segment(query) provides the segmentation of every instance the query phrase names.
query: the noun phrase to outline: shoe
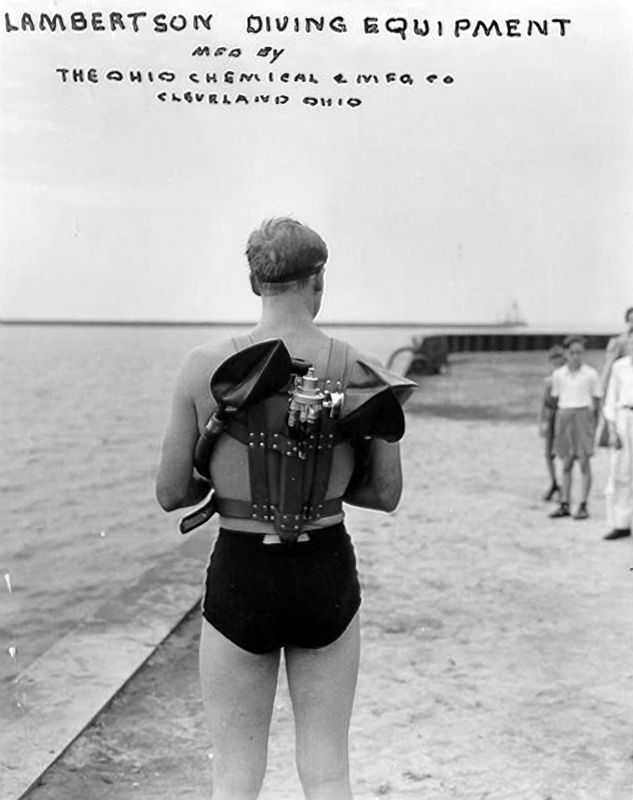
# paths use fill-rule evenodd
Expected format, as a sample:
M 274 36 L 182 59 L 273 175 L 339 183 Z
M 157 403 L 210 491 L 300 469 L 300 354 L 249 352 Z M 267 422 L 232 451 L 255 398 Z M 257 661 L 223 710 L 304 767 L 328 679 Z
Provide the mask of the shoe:
M 571 516 L 568 503 L 560 503 L 559 507 L 554 511 L 547 516 L 553 519 Z
M 621 528 L 619 529 L 614 529 L 607 534 L 602 538 L 605 540 L 614 540 L 631 536 L 631 529 L 625 528 Z
M 581 503 L 573 517 L 576 520 L 581 520 L 586 519 L 590 516 L 585 503 Z
M 553 483 L 547 492 L 543 496 L 543 501 L 548 502 L 553 500 L 556 495 L 560 496 L 560 487 L 555 483 Z
M 572 518 L 576 520 L 581 520 L 586 519 L 590 517 L 587 507 L 586 503 L 582 502 L 584 503 L 580 503 L 577 509 Z

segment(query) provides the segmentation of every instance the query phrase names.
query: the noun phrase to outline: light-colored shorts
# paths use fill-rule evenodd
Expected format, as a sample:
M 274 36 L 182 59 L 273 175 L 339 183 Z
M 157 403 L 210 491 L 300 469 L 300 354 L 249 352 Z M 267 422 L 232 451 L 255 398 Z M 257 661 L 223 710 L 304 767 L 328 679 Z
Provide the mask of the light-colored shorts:
M 579 458 L 592 456 L 594 451 L 595 419 L 593 409 L 586 407 L 574 408 L 559 409 L 556 416 L 555 443 L 554 443 L 556 454 L 561 458 L 575 457 Z

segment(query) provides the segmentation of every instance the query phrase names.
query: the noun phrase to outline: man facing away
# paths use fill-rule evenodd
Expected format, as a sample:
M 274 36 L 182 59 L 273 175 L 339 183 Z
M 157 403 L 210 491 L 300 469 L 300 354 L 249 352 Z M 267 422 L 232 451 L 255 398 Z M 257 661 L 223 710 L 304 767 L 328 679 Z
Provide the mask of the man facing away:
M 567 363 L 552 374 L 552 396 L 557 402 L 557 414 L 555 434 L 555 450 L 562 462 L 563 474 L 561 500 L 558 508 L 550 514 L 551 519 L 571 516 L 570 500 L 573 464 L 578 460 L 581 473 L 581 499 L 573 519 L 581 520 L 589 517 L 587 506 L 592 480 L 590 460 L 593 454 L 594 438 L 601 393 L 598 372 L 583 362 L 584 352 L 584 339 L 580 336 L 568 336 L 564 342 Z
M 335 381 L 348 374 L 361 357 L 346 343 L 327 337 L 313 322 L 322 302 L 327 247 L 318 234 L 290 218 L 270 219 L 249 237 L 247 252 L 252 290 L 262 299 L 261 319 L 248 336 L 197 348 L 189 356 L 178 379 L 157 480 L 157 498 L 165 510 L 172 510 L 200 502 L 213 487 L 218 498 L 221 528 L 207 570 L 200 648 L 200 669 L 203 697 L 214 746 L 213 800 L 256 800 L 265 774 L 268 737 L 282 649 L 295 719 L 296 763 L 305 795 L 312 800 L 351 800 L 348 758 L 348 733 L 359 663 L 359 619 L 360 591 L 352 544 L 343 524 L 342 502 L 392 512 L 400 498 L 402 479 L 398 444 L 372 439 L 359 446 L 350 440 L 317 449 L 332 452 L 321 513 L 307 517 L 301 536 L 292 544 L 281 542 L 268 510 L 278 506 L 272 495 L 298 488 L 293 472 L 284 484 L 277 469 L 284 454 L 274 451 L 277 398 L 270 398 L 252 410 L 262 419 L 256 444 L 223 433 L 210 458 L 210 483 L 193 474 L 193 455 L 196 442 L 215 408 L 209 392 L 209 376 L 230 354 L 265 340 L 282 339 L 292 356 L 311 362 L 319 378 Z M 257 499 L 262 483 L 267 484 L 265 500 Z
M 607 519 L 612 530 L 603 537 L 608 541 L 630 536 L 633 519 L 633 337 L 628 337 L 628 354 L 613 363 L 603 410 L 608 427 L 611 452 L 610 474 L 606 490 Z

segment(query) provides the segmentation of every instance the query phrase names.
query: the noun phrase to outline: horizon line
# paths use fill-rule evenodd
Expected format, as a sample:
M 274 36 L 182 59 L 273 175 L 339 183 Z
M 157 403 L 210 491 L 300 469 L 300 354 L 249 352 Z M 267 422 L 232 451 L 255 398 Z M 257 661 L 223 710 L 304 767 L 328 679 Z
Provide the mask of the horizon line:
M 114 327 L 245 327 L 257 325 L 257 320 L 230 320 L 224 321 L 143 319 L 139 320 L 105 319 L 34 318 L 0 318 L 0 325 L 32 326 L 71 326 Z M 365 321 L 319 320 L 320 325 L 332 327 L 389 327 L 408 328 L 413 327 L 436 328 L 492 328 L 496 329 L 523 328 L 528 324 L 524 322 L 444 322 L 406 321 Z

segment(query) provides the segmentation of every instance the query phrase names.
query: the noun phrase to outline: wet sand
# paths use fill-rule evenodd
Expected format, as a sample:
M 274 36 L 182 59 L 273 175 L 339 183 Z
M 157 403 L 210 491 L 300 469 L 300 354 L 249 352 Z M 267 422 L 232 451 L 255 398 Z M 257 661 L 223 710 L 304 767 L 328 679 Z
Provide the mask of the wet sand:
M 477 357 L 465 359 L 447 376 L 429 380 L 411 406 L 403 451 L 406 488 L 399 511 L 388 516 L 350 509 L 347 526 L 355 539 L 364 595 L 362 614 L 363 651 L 351 736 L 352 777 L 356 797 L 424 798 L 430 800 L 631 800 L 633 783 L 633 745 L 629 736 L 633 719 L 632 541 L 606 542 L 602 490 L 606 476 L 606 452 L 596 454 L 591 520 L 549 520 L 540 496 L 545 486 L 540 443 L 534 427 L 534 398 L 525 394 L 523 375 L 539 363 L 525 358 L 510 362 L 502 355 L 484 380 Z M 201 713 L 196 664 L 199 621 L 197 612 L 189 616 L 28 796 L 34 800 L 209 799 L 212 744 Z M 293 762 L 293 731 L 287 691 L 282 677 L 272 725 L 268 773 L 262 800 L 301 798 Z M 489 410 L 506 391 L 501 414 Z

